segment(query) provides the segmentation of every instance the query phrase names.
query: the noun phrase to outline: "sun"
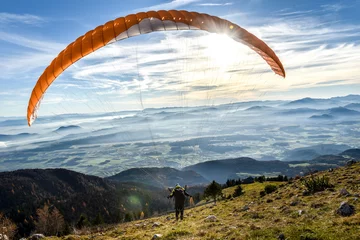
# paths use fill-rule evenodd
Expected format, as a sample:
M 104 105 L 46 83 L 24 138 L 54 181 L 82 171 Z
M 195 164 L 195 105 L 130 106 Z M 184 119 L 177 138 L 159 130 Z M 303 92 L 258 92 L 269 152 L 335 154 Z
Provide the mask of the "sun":
M 210 34 L 206 36 L 205 35 L 204 40 L 203 44 L 205 48 L 205 54 L 213 61 L 214 65 L 220 68 L 230 68 L 238 63 L 242 60 L 241 56 L 246 53 L 246 49 L 240 44 L 228 36 L 224 34 Z

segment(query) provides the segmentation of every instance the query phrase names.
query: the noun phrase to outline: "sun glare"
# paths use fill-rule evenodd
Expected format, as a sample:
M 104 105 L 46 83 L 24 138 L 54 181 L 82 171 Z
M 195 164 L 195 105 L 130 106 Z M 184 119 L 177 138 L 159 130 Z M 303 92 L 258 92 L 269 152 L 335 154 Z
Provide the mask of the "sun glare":
M 210 34 L 204 38 L 204 45 L 206 48 L 205 52 L 208 56 L 213 61 L 215 65 L 219 66 L 221 68 L 229 68 L 240 61 L 239 56 L 241 56 L 240 53 L 246 51 L 240 44 L 232 39 L 226 35 L 214 34 Z

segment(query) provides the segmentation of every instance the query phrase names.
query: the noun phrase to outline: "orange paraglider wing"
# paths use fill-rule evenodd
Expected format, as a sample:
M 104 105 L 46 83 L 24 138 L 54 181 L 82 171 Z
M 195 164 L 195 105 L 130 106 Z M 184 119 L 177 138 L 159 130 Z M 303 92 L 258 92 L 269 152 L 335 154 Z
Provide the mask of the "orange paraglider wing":
M 29 127 L 36 118 L 36 113 L 45 92 L 55 79 L 68 67 L 83 57 L 110 43 L 131 37 L 155 31 L 182 30 L 189 30 L 193 29 L 204 30 L 213 33 L 224 33 L 235 40 L 248 46 L 260 55 L 268 64 L 275 73 L 285 78 L 285 71 L 281 62 L 272 49 L 266 45 L 263 41 L 239 26 L 226 20 L 213 16 L 202 13 L 172 10 L 169 11 L 161 10 L 157 11 L 142 12 L 115 19 L 93 29 L 78 38 L 64 49 L 58 55 L 45 70 L 38 80 L 31 94 L 27 111 L 27 119 Z

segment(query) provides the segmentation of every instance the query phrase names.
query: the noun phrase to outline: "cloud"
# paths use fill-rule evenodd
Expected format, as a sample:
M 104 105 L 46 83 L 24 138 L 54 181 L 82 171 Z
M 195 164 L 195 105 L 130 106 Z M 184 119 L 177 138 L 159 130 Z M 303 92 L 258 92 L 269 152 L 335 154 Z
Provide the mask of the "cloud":
M 198 2 L 201 0 L 173 0 L 173 1 L 166 3 L 164 3 L 147 7 L 145 8 L 137 9 L 137 11 L 141 11 L 158 10 L 167 10 L 174 9 L 191 4 L 192 3 Z
M 54 42 L 39 40 L 32 38 L 26 37 L 22 35 L 0 31 L 0 40 L 3 41 L 20 46 L 42 52 L 48 52 L 53 54 L 58 52 L 62 50 L 66 45 Z
M 201 3 L 196 5 L 199 6 L 210 6 L 208 7 L 215 6 L 229 6 L 234 4 L 232 2 L 228 2 L 226 3 Z
M 324 9 L 322 10 L 328 11 L 337 12 L 341 10 L 350 7 L 339 3 L 334 3 L 336 4 L 328 4 L 322 5 L 320 6 Z
M 19 23 L 31 25 L 39 25 L 39 24 L 44 22 L 45 20 L 42 18 L 38 16 L 29 14 L 17 14 L 2 12 L 0 12 L 0 24 Z

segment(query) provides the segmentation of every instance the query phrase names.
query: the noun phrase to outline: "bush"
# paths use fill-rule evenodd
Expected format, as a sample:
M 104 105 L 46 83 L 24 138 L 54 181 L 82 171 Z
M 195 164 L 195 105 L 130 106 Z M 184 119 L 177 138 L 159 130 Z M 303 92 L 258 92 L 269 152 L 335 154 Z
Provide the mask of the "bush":
M 316 177 L 312 175 L 310 176 L 312 177 L 303 179 L 301 181 L 310 193 L 313 193 L 322 191 L 328 188 L 332 188 L 335 187 L 331 184 L 330 183 L 329 178 L 324 176 L 320 177 Z
M 266 194 L 266 192 L 264 191 L 260 191 L 260 197 L 264 197 Z
M 269 184 L 270 185 L 266 185 L 264 189 L 265 193 L 268 194 L 272 193 L 272 192 L 276 191 L 277 187 L 275 185 Z
M 17 228 L 15 224 L 9 219 L 0 212 L 0 234 L 5 235 L 10 239 L 12 239 L 15 234 Z
M 233 194 L 233 197 L 237 197 L 243 194 L 243 190 L 241 185 L 238 185 L 235 190 Z

